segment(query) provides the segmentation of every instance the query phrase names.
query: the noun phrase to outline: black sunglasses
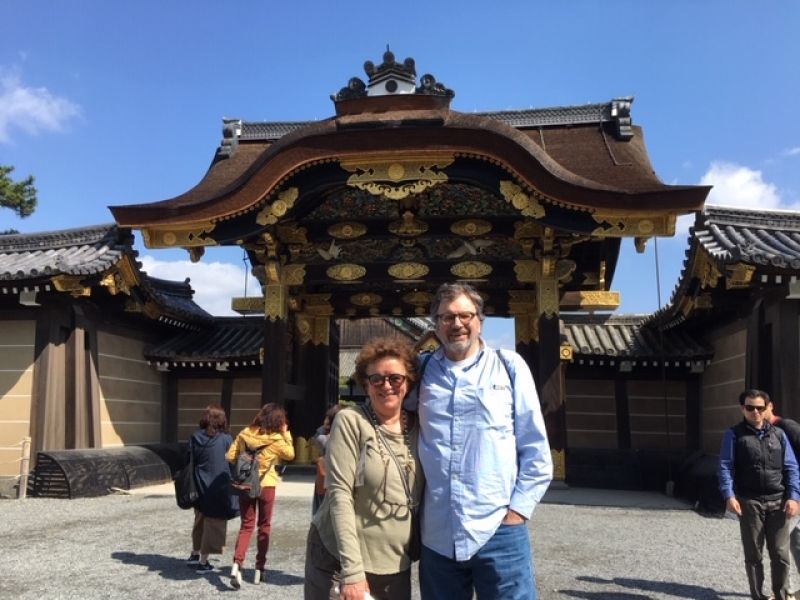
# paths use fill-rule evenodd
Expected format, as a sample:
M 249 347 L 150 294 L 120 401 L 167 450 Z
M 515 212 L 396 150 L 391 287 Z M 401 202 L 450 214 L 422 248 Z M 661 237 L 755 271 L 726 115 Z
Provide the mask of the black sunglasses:
M 391 386 L 396 387 L 401 385 L 406 380 L 406 376 L 401 374 L 393 374 L 387 375 L 373 374 L 367 376 L 367 380 L 371 385 L 376 387 L 384 385 L 384 381 L 388 381 Z
M 762 406 L 751 405 L 745 404 L 744 407 L 748 412 L 759 411 L 757 412 L 762 413 L 767 409 L 766 405 Z

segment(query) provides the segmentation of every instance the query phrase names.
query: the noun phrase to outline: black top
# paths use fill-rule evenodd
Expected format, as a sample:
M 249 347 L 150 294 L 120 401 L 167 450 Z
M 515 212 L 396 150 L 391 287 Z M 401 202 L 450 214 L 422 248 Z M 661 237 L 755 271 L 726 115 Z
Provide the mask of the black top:
M 191 437 L 189 445 L 194 458 L 196 482 L 201 496 L 195 507 L 206 516 L 214 518 L 230 519 L 238 515 L 238 497 L 231 493 L 231 480 L 229 464 L 225 458 L 226 453 L 233 441 L 229 433 L 218 433 L 212 437 L 207 435 L 206 430 L 198 429 Z

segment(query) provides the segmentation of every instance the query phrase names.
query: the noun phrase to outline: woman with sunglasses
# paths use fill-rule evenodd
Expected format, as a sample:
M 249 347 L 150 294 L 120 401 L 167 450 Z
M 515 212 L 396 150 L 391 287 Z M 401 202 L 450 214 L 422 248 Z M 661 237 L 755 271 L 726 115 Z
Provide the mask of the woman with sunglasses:
M 415 415 L 402 409 L 404 397 L 416 384 L 416 354 L 408 342 L 395 338 L 383 338 L 369 341 L 361 350 L 356 362 L 355 377 L 370 396 L 364 406 L 344 408 L 336 416 L 326 450 L 327 490 L 322 506 L 313 518 L 307 541 L 304 593 L 306 600 L 326 600 L 337 595 L 341 600 L 363 600 L 370 597 L 389 600 L 408 600 L 411 596 L 410 576 L 413 526 L 423 484 L 422 472 L 417 457 L 418 432 Z

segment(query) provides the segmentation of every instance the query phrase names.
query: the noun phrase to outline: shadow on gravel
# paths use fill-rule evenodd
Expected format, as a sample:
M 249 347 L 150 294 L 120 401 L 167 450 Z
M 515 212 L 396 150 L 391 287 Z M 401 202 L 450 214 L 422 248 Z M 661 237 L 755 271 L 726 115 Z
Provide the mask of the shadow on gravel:
M 233 591 L 228 584 L 229 570 L 217 571 L 207 574 L 197 574 L 194 569 L 186 565 L 185 559 L 155 554 L 139 554 L 128 552 L 115 552 L 110 555 L 114 559 L 126 564 L 146 567 L 150 571 L 158 573 L 163 578 L 175 581 L 194 580 L 205 580 L 220 591 Z
M 669 582 L 622 578 L 605 579 L 596 577 L 583 576 L 575 578 L 583 582 L 607 585 L 611 584 L 650 594 L 657 594 L 653 596 L 645 594 L 621 592 L 611 593 L 604 591 L 593 592 L 589 591 L 567 590 L 559 590 L 561 594 L 576 598 L 604 600 L 650 600 L 654 598 L 680 598 L 694 600 L 724 600 L 734 598 L 748 598 L 749 594 L 726 591 L 720 592 L 708 587 Z
M 304 578 L 277 570 L 266 568 L 266 582 L 273 585 L 280 586 L 287 586 L 302 585 L 304 582 Z

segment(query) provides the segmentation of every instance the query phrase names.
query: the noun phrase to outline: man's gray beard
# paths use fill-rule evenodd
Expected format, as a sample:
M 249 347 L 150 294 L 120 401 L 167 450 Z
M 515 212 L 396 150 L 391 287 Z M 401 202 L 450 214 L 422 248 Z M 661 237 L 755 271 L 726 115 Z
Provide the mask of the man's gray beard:
M 457 342 L 444 341 L 442 342 L 444 346 L 446 353 L 457 355 L 462 355 L 467 353 L 471 348 L 471 346 L 477 341 L 470 338 L 465 341 L 461 342 L 457 341 Z

